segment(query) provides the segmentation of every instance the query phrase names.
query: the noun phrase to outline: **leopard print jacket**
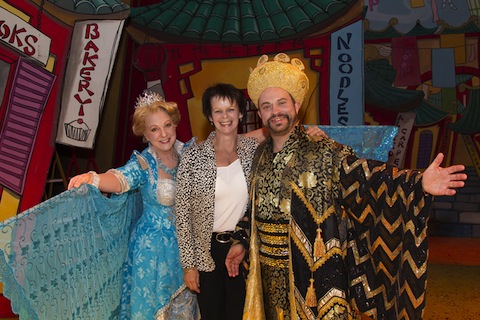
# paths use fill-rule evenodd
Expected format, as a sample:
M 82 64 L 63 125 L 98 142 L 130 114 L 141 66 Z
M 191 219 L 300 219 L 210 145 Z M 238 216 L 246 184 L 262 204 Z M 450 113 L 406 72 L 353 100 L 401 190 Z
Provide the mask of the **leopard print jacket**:
M 214 221 L 215 189 L 215 184 L 217 172 L 215 153 L 213 145 L 214 132 L 212 132 L 206 140 L 187 149 L 181 158 L 177 176 L 176 207 L 177 235 L 183 269 L 195 267 L 200 271 L 212 272 L 215 268 L 215 264 L 210 254 L 211 239 Z M 237 135 L 237 153 L 240 160 L 247 183 L 248 191 L 250 187 L 250 173 L 253 156 L 258 145 L 257 139 Z

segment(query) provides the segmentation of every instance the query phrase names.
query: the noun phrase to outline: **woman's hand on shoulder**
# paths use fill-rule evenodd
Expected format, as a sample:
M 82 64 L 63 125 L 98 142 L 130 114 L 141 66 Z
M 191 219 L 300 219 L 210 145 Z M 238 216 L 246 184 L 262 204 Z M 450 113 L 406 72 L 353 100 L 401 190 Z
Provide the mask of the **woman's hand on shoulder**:
M 307 135 L 315 141 L 317 141 L 324 137 L 328 137 L 325 132 L 315 125 L 310 125 L 306 126 L 306 131 Z
M 247 132 L 248 133 L 243 134 L 245 137 L 249 137 L 257 139 L 259 143 L 261 143 L 267 139 L 270 135 L 269 130 L 263 127 L 261 128 Z

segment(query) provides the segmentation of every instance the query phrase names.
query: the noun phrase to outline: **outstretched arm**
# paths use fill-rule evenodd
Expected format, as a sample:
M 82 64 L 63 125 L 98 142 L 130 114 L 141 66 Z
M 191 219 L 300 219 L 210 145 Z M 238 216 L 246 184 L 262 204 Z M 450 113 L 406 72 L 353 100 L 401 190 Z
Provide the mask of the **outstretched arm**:
M 445 156 L 440 152 L 423 174 L 422 185 L 425 192 L 435 196 L 443 196 L 441 195 L 451 196 L 457 194 L 455 189 L 463 187 L 467 178 L 466 174 L 461 172 L 466 168 L 462 165 L 455 165 L 444 168 L 440 167 L 440 166 Z
M 72 177 L 67 188 L 70 189 L 75 187 L 79 187 L 83 184 L 92 184 L 96 186 L 101 192 L 110 193 L 114 193 L 112 192 L 118 193 L 122 191 L 121 185 L 117 177 L 113 174 L 109 172 L 98 174 L 92 171 L 82 174 Z

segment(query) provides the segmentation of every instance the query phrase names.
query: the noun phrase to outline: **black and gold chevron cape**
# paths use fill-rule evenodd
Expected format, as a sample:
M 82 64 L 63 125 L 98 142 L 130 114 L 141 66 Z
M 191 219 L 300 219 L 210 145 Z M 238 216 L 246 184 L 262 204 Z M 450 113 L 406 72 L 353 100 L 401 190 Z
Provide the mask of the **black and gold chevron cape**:
M 431 197 L 425 194 L 421 185 L 421 171 L 401 170 L 378 161 L 357 158 L 351 148 L 327 138 L 313 142 L 305 133 L 302 126 L 297 125 L 279 154 L 272 154 L 272 140 L 268 140 L 257 149 L 253 166 L 250 261 L 244 319 L 357 319 L 362 314 L 375 319 L 422 319 L 425 303 L 428 247 L 426 230 Z

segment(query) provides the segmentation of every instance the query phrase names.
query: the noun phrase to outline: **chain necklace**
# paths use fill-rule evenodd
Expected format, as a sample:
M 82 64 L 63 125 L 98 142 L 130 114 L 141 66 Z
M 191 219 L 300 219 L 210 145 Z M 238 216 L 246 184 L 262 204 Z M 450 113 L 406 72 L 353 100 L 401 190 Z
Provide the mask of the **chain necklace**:
M 228 164 L 229 166 L 232 162 L 231 159 L 233 154 L 236 150 L 235 145 L 232 151 L 232 152 L 228 153 L 225 147 L 225 146 L 226 145 L 222 145 L 223 152 L 225 153 Z M 217 140 L 215 138 L 214 145 L 214 150 L 215 148 L 215 144 L 217 144 L 218 149 L 220 149 L 220 145 L 219 147 Z M 216 150 L 219 151 L 219 155 L 221 150 Z
M 223 149 L 227 157 L 228 164 L 230 165 L 232 163 L 231 160 L 231 153 L 228 153 L 225 148 L 224 146 Z

